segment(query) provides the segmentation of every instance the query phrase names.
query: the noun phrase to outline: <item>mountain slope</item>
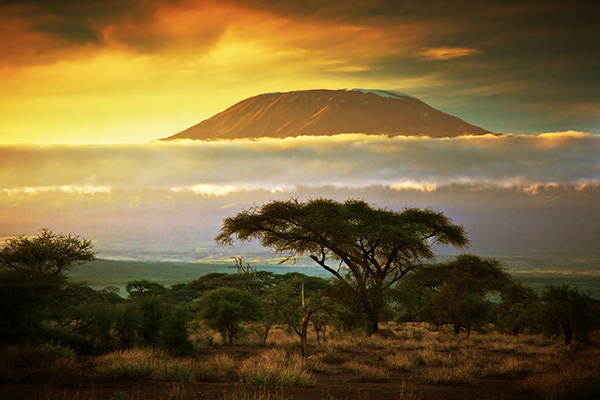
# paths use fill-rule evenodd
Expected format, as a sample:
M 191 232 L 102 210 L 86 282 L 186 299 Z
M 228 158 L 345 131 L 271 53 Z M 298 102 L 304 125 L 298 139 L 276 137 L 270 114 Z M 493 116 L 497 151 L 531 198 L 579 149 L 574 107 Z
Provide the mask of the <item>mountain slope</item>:
M 162 140 L 188 139 L 203 140 L 251 138 L 268 137 L 281 138 L 305 135 L 321 136 L 348 133 L 381 134 L 392 136 L 424 135 L 434 137 L 451 137 L 469 134 L 479 135 L 489 133 L 460 119 L 436 110 L 420 100 L 402 93 L 376 90 L 351 89 L 353 90 L 312 90 L 262 94 L 244 100 L 188 129 Z

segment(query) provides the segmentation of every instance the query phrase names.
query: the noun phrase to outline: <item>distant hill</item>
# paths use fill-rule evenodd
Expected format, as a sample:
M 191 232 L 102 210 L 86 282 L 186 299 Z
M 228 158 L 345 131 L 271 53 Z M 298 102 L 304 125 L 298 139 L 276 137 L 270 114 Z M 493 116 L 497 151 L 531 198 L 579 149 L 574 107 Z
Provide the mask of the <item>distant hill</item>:
M 458 118 L 437 110 L 418 99 L 402 93 L 382 90 L 348 89 L 350 90 L 312 90 L 262 94 L 246 99 L 215 115 L 181 132 L 161 140 L 187 139 L 204 140 L 253 138 L 267 137 L 282 138 L 306 135 L 313 136 L 332 135 L 346 133 L 381 134 L 392 136 L 413 136 L 450 137 L 465 135 L 483 135 L 491 132 L 470 124 Z

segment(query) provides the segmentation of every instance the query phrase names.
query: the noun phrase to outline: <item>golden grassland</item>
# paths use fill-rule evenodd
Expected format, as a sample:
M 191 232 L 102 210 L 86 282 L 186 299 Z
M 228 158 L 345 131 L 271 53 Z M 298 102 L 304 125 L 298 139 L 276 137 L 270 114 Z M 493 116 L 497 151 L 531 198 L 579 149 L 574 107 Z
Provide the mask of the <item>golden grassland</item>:
M 365 386 L 388 382 L 397 383 L 393 399 L 435 398 L 435 388 L 481 386 L 495 379 L 503 379 L 506 386 L 523 398 L 546 399 L 594 399 L 600 392 L 600 362 L 599 335 L 594 335 L 591 344 L 584 347 L 578 344 L 567 347 L 558 339 L 550 339 L 536 335 L 507 336 L 496 332 L 474 333 L 468 338 L 454 335 L 448 331 L 436 331 L 427 324 L 407 323 L 402 324 L 388 324 L 383 327 L 394 332 L 397 338 L 388 339 L 356 333 L 329 333 L 326 341 L 317 346 L 315 337 L 311 336 L 311 355 L 306 359 L 300 358 L 298 337 L 280 326 L 274 329 L 266 346 L 259 346 L 260 339 L 249 334 L 232 346 L 223 346 L 218 335 L 209 331 L 195 334 L 192 338 L 198 352 L 194 357 L 174 357 L 160 350 L 149 348 L 135 348 L 92 357 L 78 357 L 74 352 L 59 345 L 48 345 L 38 348 L 14 347 L 5 349 L 0 360 L 0 374 L 4 376 L 19 376 L 23 379 L 44 382 L 35 393 L 23 397 L 31 400 L 48 399 L 183 399 L 200 398 L 192 385 L 212 383 L 230 385 L 215 398 L 238 400 L 261 400 L 307 398 L 290 396 L 284 388 L 320 388 L 333 377 Z M 147 384 L 121 391 L 113 384 L 110 394 L 100 387 L 83 390 L 71 387 L 74 376 L 91 375 L 104 381 L 150 380 L 164 384 L 150 391 Z M 335 398 L 323 389 L 319 398 L 331 400 Z

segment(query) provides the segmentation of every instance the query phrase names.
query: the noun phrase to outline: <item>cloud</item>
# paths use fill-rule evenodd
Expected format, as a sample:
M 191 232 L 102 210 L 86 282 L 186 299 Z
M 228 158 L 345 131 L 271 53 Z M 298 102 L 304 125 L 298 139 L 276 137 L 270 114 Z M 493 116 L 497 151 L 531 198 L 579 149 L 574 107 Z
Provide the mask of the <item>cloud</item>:
M 28 187 L 30 186 L 11 188 L 7 188 L 1 189 L 9 196 L 14 196 L 23 194 L 30 195 L 36 195 L 42 193 L 60 193 L 76 195 L 110 194 L 113 188 L 106 186 L 99 186 L 85 185 L 81 186 L 75 185 L 64 185 L 62 186 L 46 186 Z
M 420 55 L 427 59 L 432 60 L 448 60 L 468 56 L 479 53 L 481 52 L 476 49 L 471 48 L 455 47 L 438 47 L 436 48 L 424 48 L 420 53 Z
M 457 184 L 482 185 L 508 188 L 515 187 L 524 189 L 548 185 L 587 185 L 600 184 L 600 136 L 570 131 L 531 136 L 493 135 L 438 139 L 423 137 L 394 137 L 351 134 L 328 137 L 311 137 L 203 142 L 188 141 L 137 145 L 77 146 L 0 146 L 0 188 L 8 193 L 33 193 L 56 190 L 88 194 L 108 192 L 113 189 L 134 190 L 166 190 L 172 193 L 194 193 L 204 196 L 226 196 L 234 192 L 260 190 L 274 192 L 290 192 L 301 186 L 369 187 L 378 185 L 397 190 L 413 190 L 432 191 L 440 186 Z
M 72 232 L 95 240 L 102 257 L 135 257 L 194 260 L 198 256 L 194 249 L 201 248 L 203 252 L 222 252 L 212 241 L 225 218 L 249 207 L 276 199 L 325 197 L 334 199 L 361 198 L 379 206 L 398 210 L 405 206 L 426 207 L 443 212 L 455 222 L 464 226 L 471 235 L 473 246 L 470 251 L 493 254 L 559 250 L 574 254 L 597 253 L 598 196 L 600 192 L 600 136 L 577 132 L 556 132 L 537 135 L 476 136 L 441 139 L 422 137 L 390 137 L 355 134 L 320 137 L 199 142 L 188 141 L 131 145 L 104 145 L 0 146 L 0 206 L 5 212 L 0 219 L 0 236 L 34 233 L 43 226 L 55 231 Z

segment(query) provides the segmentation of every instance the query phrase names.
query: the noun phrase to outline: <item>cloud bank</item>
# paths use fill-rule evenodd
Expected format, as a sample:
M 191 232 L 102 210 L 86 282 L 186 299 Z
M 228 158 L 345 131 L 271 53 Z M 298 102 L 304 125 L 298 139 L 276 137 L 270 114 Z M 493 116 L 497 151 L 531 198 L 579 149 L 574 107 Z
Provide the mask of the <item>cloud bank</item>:
M 269 190 L 275 192 L 293 191 L 296 186 L 318 187 L 327 186 L 358 188 L 379 185 L 395 190 L 417 190 L 432 191 L 441 186 L 460 184 L 522 189 L 532 193 L 540 186 L 569 185 L 579 188 L 600 184 L 600 136 L 577 132 L 543 133 L 536 136 L 493 136 L 434 139 L 423 137 L 393 137 L 353 134 L 324 137 L 199 142 L 156 143 L 139 145 L 103 146 L 0 146 L 0 188 L 6 195 L 27 194 L 52 191 L 85 194 L 105 193 L 115 189 L 138 190 L 143 189 L 166 190 L 173 194 L 190 192 L 206 196 L 225 196 L 235 191 Z
M 275 199 L 327 197 L 339 200 L 357 196 L 379 206 L 398 210 L 405 206 L 429 207 L 443 212 L 470 232 L 473 244 L 472 251 L 496 254 L 505 252 L 556 251 L 587 254 L 596 252 L 600 219 L 600 136 L 576 132 L 561 132 L 527 136 L 486 136 L 434 139 L 423 137 L 388 137 L 353 134 L 324 137 L 197 142 L 156 143 L 140 145 L 72 146 L 0 146 L 0 206 L 5 212 L 0 218 L 0 236 L 35 233 L 41 227 L 80 234 L 96 240 L 101 256 L 129 256 L 136 254 L 146 257 L 192 259 L 200 252 L 222 251 L 212 242 L 223 219 L 245 208 Z

